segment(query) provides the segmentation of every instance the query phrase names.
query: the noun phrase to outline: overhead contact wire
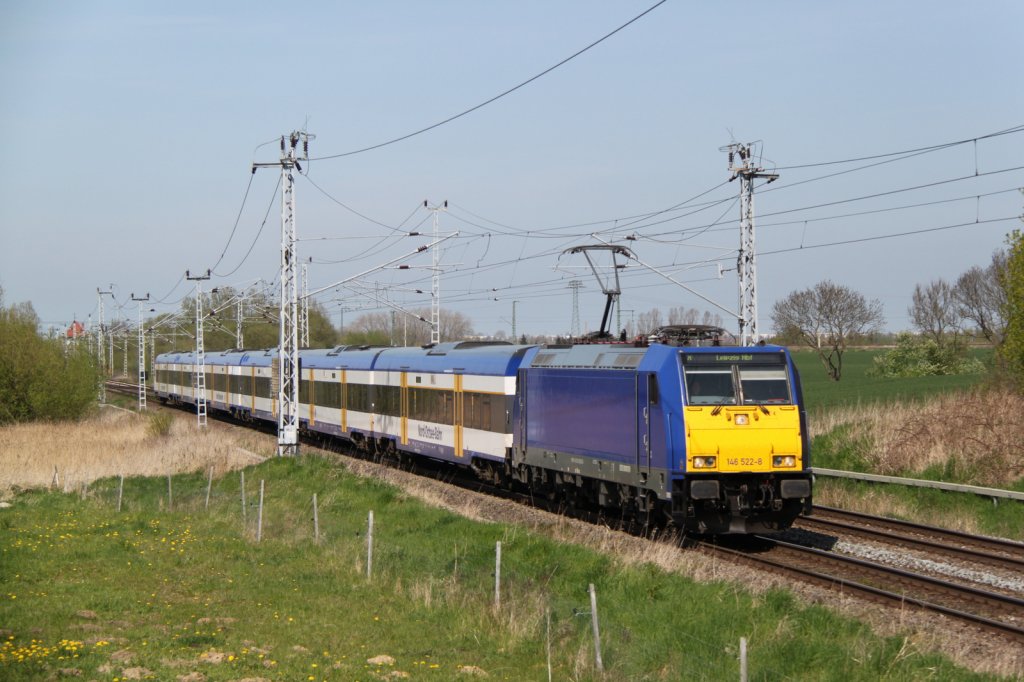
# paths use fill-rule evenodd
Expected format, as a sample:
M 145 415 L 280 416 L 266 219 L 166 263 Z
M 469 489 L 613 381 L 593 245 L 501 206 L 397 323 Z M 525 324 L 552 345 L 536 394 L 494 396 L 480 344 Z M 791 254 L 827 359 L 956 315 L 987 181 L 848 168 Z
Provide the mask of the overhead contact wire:
M 381 148 L 413 137 L 432 130 L 463 117 L 492 103 L 518 90 L 553 71 L 598 45 L 642 18 L 667 1 L 661 0 L 649 8 L 612 31 L 566 58 L 541 72 L 511 88 L 487 100 L 448 118 L 421 129 L 381 143 L 343 153 L 312 158 L 311 161 L 325 160 L 345 157 Z

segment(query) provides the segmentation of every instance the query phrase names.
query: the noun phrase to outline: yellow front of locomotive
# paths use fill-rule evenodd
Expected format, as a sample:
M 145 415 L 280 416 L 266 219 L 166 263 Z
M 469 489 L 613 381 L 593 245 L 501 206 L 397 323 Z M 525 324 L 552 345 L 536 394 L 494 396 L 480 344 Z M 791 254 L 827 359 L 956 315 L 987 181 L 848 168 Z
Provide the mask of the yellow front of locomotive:
M 802 413 L 798 378 L 785 349 L 709 349 L 682 354 L 687 485 L 687 525 L 707 533 L 756 532 L 788 527 L 797 515 L 810 510 L 811 482 L 805 423 Z

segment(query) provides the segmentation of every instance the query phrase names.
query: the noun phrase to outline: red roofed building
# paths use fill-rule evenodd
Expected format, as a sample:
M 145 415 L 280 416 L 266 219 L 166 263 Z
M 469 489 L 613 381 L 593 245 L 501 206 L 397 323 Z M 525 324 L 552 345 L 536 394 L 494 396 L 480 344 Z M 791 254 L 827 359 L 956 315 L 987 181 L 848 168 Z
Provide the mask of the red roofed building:
M 84 326 L 79 321 L 73 321 L 66 331 L 66 337 L 72 339 L 84 336 L 85 332 Z

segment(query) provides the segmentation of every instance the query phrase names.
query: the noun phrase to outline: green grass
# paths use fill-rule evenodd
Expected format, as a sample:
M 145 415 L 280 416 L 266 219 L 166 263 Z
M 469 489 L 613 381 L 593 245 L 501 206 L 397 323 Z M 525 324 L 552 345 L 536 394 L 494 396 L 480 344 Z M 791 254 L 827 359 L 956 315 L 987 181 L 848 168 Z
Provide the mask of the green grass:
M 380 482 L 354 477 L 316 457 L 273 460 L 246 471 L 248 526 L 243 529 L 238 475 L 214 481 L 210 510 L 204 510 L 206 479 L 200 474 L 174 477 L 174 512 L 166 511 L 167 478 L 126 480 L 123 512 L 116 513 L 116 479 L 94 483 L 88 499 L 48 492 L 21 493 L 0 515 L 0 678 L 7 680 L 53 679 L 64 668 L 80 669 L 84 679 L 124 680 L 126 667 L 143 667 L 163 681 L 200 670 L 208 681 L 260 677 L 276 680 L 375 680 L 396 669 L 414 680 L 473 679 L 459 672 L 459 666 L 477 666 L 500 680 L 547 680 L 544 609 L 550 609 L 554 680 L 737 679 L 739 638 L 749 638 L 750 679 L 868 680 L 933 678 L 951 680 L 986 679 L 957 668 L 939 655 L 906 652 L 902 638 L 877 638 L 864 626 L 819 607 L 801 607 L 783 590 L 752 596 L 736 586 L 720 583 L 703 584 L 647 566 L 625 567 L 608 556 L 577 546 L 565 546 L 515 526 L 472 522 L 425 505 Z M 593 670 L 587 584 L 597 585 L 605 675 Z M 503 541 L 502 611 L 493 611 L 494 547 Z M 374 576 L 364 576 L 366 515 L 375 510 Z M 259 479 L 266 480 L 263 541 L 254 541 Z M 318 492 L 322 540 L 313 542 L 311 495 Z M 370 665 L 366 659 L 383 654 L 394 657 L 395 665 Z M 210 651 L 225 656 L 220 664 L 200 660 Z
M 967 389 L 983 383 L 988 377 L 987 373 L 949 376 L 935 376 L 891 379 L 868 376 L 867 371 L 873 367 L 875 358 L 885 350 L 849 350 L 844 354 L 841 380 L 835 383 L 828 376 L 816 352 L 802 350 L 793 353 L 794 360 L 800 372 L 806 406 L 812 411 L 875 402 L 893 402 L 919 400 L 938 393 Z M 969 352 L 990 367 L 993 354 L 991 349 L 976 349 Z

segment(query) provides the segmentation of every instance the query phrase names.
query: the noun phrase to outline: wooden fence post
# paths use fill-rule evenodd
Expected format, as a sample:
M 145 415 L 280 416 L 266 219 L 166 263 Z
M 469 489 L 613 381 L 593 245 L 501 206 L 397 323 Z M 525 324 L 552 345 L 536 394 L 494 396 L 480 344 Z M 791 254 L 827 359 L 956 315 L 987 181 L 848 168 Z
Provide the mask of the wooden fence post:
M 256 540 L 258 544 L 261 541 L 264 499 L 264 480 L 261 478 L 260 485 L 259 504 L 257 526 L 257 536 Z
M 315 541 L 319 543 L 319 533 L 318 510 L 318 506 L 317 493 L 313 493 L 312 503 L 313 507 L 313 514 L 314 536 Z
M 597 606 L 596 591 L 593 583 L 589 583 L 589 590 L 591 606 L 592 628 L 594 641 L 595 655 L 595 664 L 598 672 L 603 672 L 603 663 L 601 653 L 600 643 L 599 624 Z
M 212 486 L 213 468 L 211 467 L 209 471 L 208 482 L 207 491 L 206 489 L 205 507 L 208 511 L 211 491 Z
M 740 637 L 740 682 L 747 682 L 748 678 L 747 647 L 747 639 L 744 637 Z
M 501 541 L 497 541 L 496 546 L 495 573 L 495 584 L 494 588 L 495 592 L 494 604 L 495 610 L 500 610 L 500 591 L 501 569 Z
M 367 579 L 370 580 L 372 575 L 373 545 L 374 519 L 373 511 L 370 509 L 368 517 L 367 548 Z
M 170 513 L 173 509 L 172 484 L 172 479 L 171 474 L 167 474 L 168 492 L 168 510 Z
M 123 472 L 120 476 L 118 491 L 117 504 L 117 511 L 121 512 L 122 508 L 122 504 L 124 481 L 124 477 Z

